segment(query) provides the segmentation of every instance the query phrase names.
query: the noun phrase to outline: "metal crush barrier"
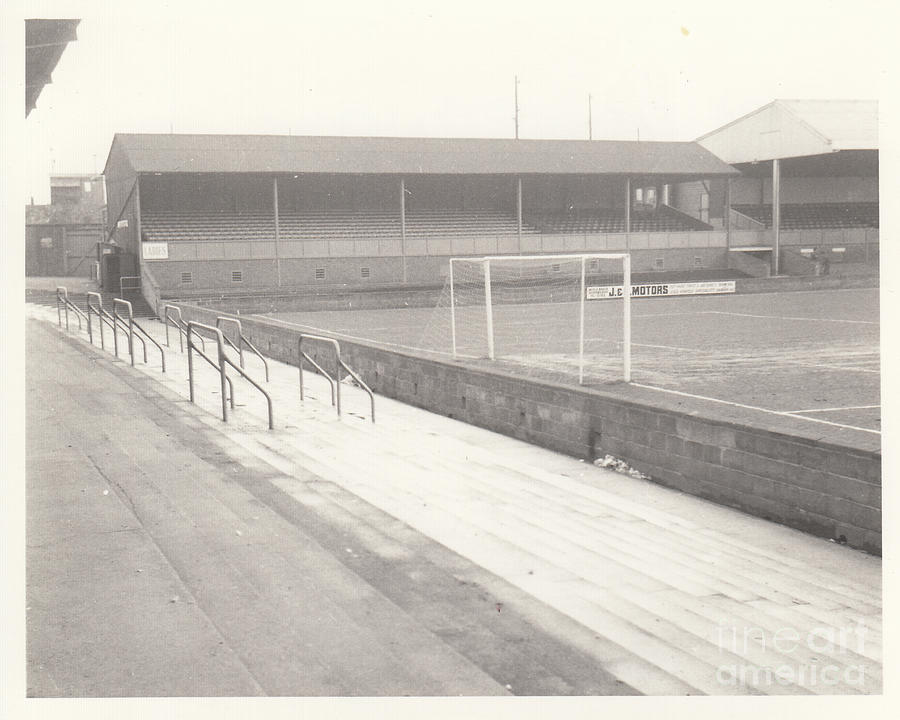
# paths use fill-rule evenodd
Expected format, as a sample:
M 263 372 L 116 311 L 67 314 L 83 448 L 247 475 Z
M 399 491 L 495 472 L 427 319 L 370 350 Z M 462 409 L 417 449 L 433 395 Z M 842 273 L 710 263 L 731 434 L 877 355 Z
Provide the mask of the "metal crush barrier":
M 117 331 L 118 327 L 112 316 L 102 307 L 102 296 L 96 292 L 88 292 L 86 301 L 87 307 L 88 329 L 89 339 L 92 345 L 93 343 L 92 315 L 96 315 L 99 321 L 101 348 L 105 349 L 105 341 L 103 328 L 105 322 L 113 331 L 113 337 L 115 350 L 115 354 L 118 358 L 118 340 Z M 93 299 L 97 304 L 92 303 Z
M 332 404 L 336 407 L 337 415 L 341 417 L 341 386 L 340 369 L 343 368 L 347 373 L 369 397 L 370 403 L 371 421 L 375 423 L 375 414 L 374 393 L 357 374 L 341 358 L 340 346 L 338 341 L 332 338 L 316 335 L 301 333 L 298 339 L 298 364 L 300 379 L 301 400 L 303 400 L 303 361 L 306 360 L 328 380 L 332 389 Z M 303 350 L 303 340 L 326 343 L 334 348 L 337 370 L 335 379 L 333 378 Z
M 163 320 L 165 326 L 166 340 L 167 347 L 170 347 L 169 333 L 169 326 L 171 325 L 179 330 L 179 337 L 180 351 L 184 353 L 184 340 L 186 337 L 186 324 L 183 320 L 180 307 L 173 305 L 167 303 L 164 307 Z M 200 338 L 202 347 L 205 351 L 205 341 L 202 335 L 196 334 Z
M 132 305 L 129 301 L 118 298 L 113 298 L 113 319 L 116 324 L 121 322 L 128 338 L 128 349 L 131 365 L 134 366 L 134 340 L 133 315 Z M 139 338 L 143 345 L 144 364 L 146 364 L 147 360 L 146 345 L 142 338 Z M 119 308 L 124 306 L 127 310 L 127 317 L 122 317 L 119 313 Z
M 263 394 L 267 402 L 269 429 L 274 429 L 273 407 L 271 398 L 268 393 L 245 372 L 240 366 L 235 364 L 225 353 L 225 345 L 223 333 L 220 328 L 193 321 L 187 321 L 186 336 L 188 354 L 189 392 L 190 401 L 195 403 L 194 386 L 193 352 L 196 352 L 220 373 L 220 386 L 222 398 L 222 411 L 223 421 L 227 422 L 228 416 L 228 402 L 226 398 L 226 388 L 230 399 L 230 403 L 233 411 L 235 401 L 233 384 L 226 371 L 226 365 L 230 365 L 234 369 L 246 380 Z M 193 337 L 201 337 L 199 331 L 208 332 L 214 336 L 217 344 L 217 361 L 213 360 L 202 350 L 194 344 Z
M 69 331 L 69 311 L 70 309 L 76 313 L 76 317 L 78 321 L 79 330 L 83 330 L 82 321 L 83 317 L 87 322 L 87 316 L 76 304 L 69 300 L 67 288 L 59 285 L 56 289 L 56 302 L 58 317 L 58 323 L 62 328 L 62 314 L 64 311 L 65 317 L 65 326 L 67 331 Z
M 136 337 L 142 344 L 143 350 L 144 364 L 148 362 L 145 338 L 151 342 L 160 352 L 161 357 L 162 373 L 166 372 L 165 354 L 160 344 L 145 330 L 140 325 L 133 317 L 133 310 L 131 302 L 120 298 L 114 298 L 114 316 L 117 321 L 125 323 L 126 319 L 129 332 L 129 350 L 131 357 L 131 362 L 134 366 L 133 339 Z M 127 316 L 123 318 L 118 311 L 118 307 L 124 307 L 127 311 Z M 135 330 L 139 333 L 135 335 Z
M 243 350 L 244 344 L 261 360 L 264 366 L 266 382 L 269 382 L 269 367 L 266 359 L 254 345 L 243 335 L 241 321 L 231 317 L 219 316 L 216 320 L 216 327 L 221 329 L 222 324 L 228 323 L 234 324 L 237 330 L 237 343 L 233 342 L 223 330 L 223 337 L 226 343 L 237 351 L 241 368 L 245 367 Z

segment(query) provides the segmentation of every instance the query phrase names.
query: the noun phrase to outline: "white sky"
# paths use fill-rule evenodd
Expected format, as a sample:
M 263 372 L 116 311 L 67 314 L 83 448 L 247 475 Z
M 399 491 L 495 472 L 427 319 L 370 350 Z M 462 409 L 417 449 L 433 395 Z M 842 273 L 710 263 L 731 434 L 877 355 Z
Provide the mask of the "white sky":
M 77 42 L 70 44 L 25 125 L 25 201 L 49 202 L 48 174 L 102 170 L 114 132 L 174 132 L 485 137 L 513 137 L 514 77 L 518 73 L 521 138 L 587 138 L 587 95 L 592 94 L 594 139 L 688 140 L 778 98 L 878 98 L 889 85 L 887 53 L 894 49 L 881 40 L 889 26 L 878 2 L 649 2 L 624 12 L 615 3 L 593 2 L 335 2 L 300 2 L 289 3 L 119 2 L 24 2 L 25 17 L 81 17 Z

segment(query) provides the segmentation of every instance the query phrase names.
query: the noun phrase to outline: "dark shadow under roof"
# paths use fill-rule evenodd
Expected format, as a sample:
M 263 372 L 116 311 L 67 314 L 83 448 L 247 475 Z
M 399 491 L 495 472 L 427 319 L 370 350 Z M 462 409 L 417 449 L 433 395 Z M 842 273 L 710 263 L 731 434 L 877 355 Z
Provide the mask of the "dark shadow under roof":
M 695 142 L 650 142 L 559 140 L 470 139 L 229 135 L 116 134 L 110 154 L 112 160 L 117 145 L 135 173 L 321 173 L 344 174 L 508 174 L 513 175 L 544 174 L 664 175 L 679 178 L 726 176 L 739 173 Z
M 37 100 L 45 85 L 51 82 L 51 76 L 68 43 L 77 40 L 76 29 L 80 21 L 76 19 L 27 19 L 25 23 L 26 45 L 26 118 L 36 105 Z

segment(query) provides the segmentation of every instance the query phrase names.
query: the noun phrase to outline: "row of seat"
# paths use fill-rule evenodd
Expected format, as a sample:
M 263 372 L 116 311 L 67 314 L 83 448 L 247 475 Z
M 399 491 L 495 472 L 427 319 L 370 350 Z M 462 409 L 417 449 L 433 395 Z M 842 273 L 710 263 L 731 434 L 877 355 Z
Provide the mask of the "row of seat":
M 872 227 L 879 228 L 879 203 L 868 202 L 866 203 L 830 203 L 782 204 L 780 228 L 788 230 Z M 772 204 L 756 205 L 739 204 L 733 206 L 733 209 L 764 224 L 768 227 L 772 226 Z
M 544 232 L 556 234 L 577 233 L 621 233 L 626 231 L 627 222 L 624 210 L 608 209 L 582 209 L 565 212 L 529 216 L 529 222 Z M 663 206 L 652 212 L 633 213 L 631 219 L 631 232 L 682 232 L 694 230 L 699 231 L 711 229 L 709 225 L 667 207 Z
M 275 223 L 272 215 L 256 213 L 199 213 L 149 212 L 142 217 L 142 227 L 148 240 L 193 239 L 267 238 L 274 237 Z M 303 213 L 291 212 L 279 214 L 279 235 L 287 239 L 303 239 L 360 237 L 371 238 L 400 236 L 401 224 L 399 216 L 384 212 L 348 211 L 327 213 Z M 413 237 L 457 235 L 514 234 L 518 231 L 515 218 L 504 213 L 485 211 L 437 211 L 410 213 L 406 218 L 406 234 Z M 525 228 L 525 232 L 534 232 L 534 228 Z
M 142 227 L 147 240 L 228 240 L 237 239 L 270 240 L 275 238 L 275 219 L 269 213 L 213 213 L 154 211 L 142 215 Z M 288 212 L 278 214 L 279 237 L 287 240 L 398 238 L 401 233 L 401 222 L 396 212 L 376 211 Z M 517 222 L 513 214 L 496 211 L 469 211 L 435 210 L 410 212 L 406 217 L 406 235 L 411 238 L 482 235 L 513 235 L 517 233 Z M 606 210 L 580 210 L 578 211 L 527 216 L 522 231 L 529 234 L 542 232 L 556 234 L 587 233 L 621 233 L 627 231 L 624 211 Z M 711 229 L 704 223 L 664 206 L 653 212 L 633 213 L 631 220 L 631 232 L 677 232 Z

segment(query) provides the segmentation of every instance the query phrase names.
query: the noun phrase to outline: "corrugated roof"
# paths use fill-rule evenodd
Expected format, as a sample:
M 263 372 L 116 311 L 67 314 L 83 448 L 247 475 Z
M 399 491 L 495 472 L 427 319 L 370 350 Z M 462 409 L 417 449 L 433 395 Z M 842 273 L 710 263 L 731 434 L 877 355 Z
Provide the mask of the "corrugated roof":
M 827 138 L 835 150 L 878 149 L 878 101 L 860 100 L 776 100 L 799 118 Z
M 342 137 L 235 135 L 117 134 L 113 142 L 125 155 L 135 172 L 247 172 L 373 174 L 585 174 L 664 175 L 706 177 L 737 174 L 732 168 L 695 142 L 635 142 L 613 141 Z

